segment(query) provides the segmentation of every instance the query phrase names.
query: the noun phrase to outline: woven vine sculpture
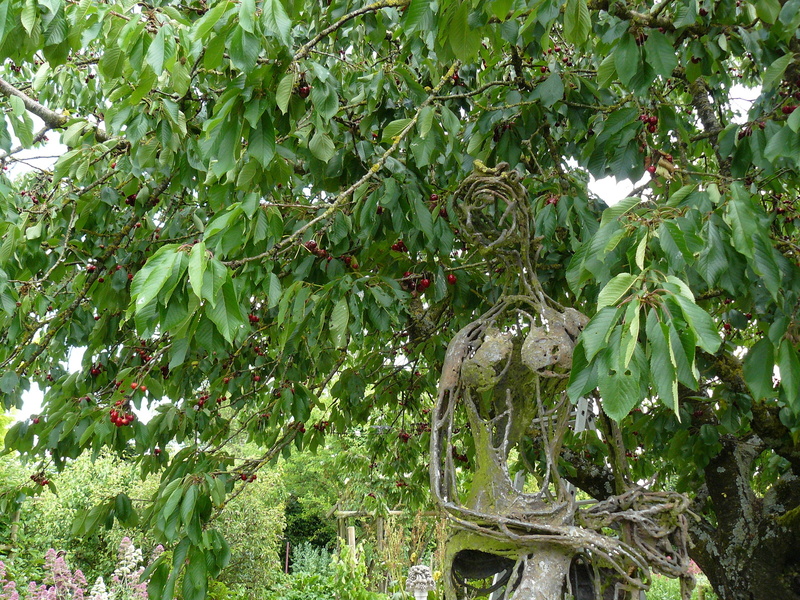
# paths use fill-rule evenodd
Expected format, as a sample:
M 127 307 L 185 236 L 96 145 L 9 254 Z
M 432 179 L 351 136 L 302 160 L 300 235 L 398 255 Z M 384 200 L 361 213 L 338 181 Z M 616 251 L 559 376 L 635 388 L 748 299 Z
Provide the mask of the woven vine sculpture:
M 502 296 L 491 309 L 457 333 L 448 346 L 432 421 L 430 475 L 434 497 L 454 526 L 446 551 L 445 595 L 448 600 L 494 593 L 493 598 L 524 600 L 537 598 L 560 599 L 629 598 L 649 586 L 651 569 L 684 580 L 683 592 L 686 599 L 692 588 L 686 545 L 686 498 L 680 494 L 648 492 L 626 481 L 622 493 L 586 508 L 579 508 L 559 466 L 561 447 L 574 413 L 566 393 L 574 346 L 588 319 L 578 311 L 562 306 L 546 297 L 531 267 L 531 253 L 535 251 L 527 193 L 516 174 L 502 164 L 492 170 L 481 165 L 458 187 L 459 223 L 470 243 L 479 244 L 508 262 L 516 262 L 520 268 L 520 294 Z M 463 444 L 465 430 L 475 458 L 470 465 L 457 460 L 456 437 Z M 526 474 L 527 478 L 512 477 L 512 472 Z

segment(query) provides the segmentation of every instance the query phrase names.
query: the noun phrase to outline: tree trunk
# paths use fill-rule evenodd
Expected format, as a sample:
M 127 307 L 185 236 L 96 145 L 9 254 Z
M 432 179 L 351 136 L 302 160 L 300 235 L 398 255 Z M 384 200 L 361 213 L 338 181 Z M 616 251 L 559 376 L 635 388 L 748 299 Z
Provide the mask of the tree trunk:
M 723 441 L 723 449 L 705 468 L 706 486 L 694 504 L 698 509 L 702 502 L 710 502 L 716 517 L 716 528 L 705 519 L 693 522 L 690 531 L 693 544 L 689 553 L 707 576 L 720 600 L 800 600 L 800 507 L 800 483 L 794 475 L 786 476 L 776 483 L 763 498 L 757 497 L 751 486 L 753 462 L 760 450 L 758 437 L 745 442 L 731 439 Z

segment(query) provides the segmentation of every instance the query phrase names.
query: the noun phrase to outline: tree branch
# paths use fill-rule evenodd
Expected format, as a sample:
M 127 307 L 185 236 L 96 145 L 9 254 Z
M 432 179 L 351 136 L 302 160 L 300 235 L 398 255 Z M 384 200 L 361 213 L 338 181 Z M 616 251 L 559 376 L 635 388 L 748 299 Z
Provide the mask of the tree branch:
M 321 41 L 326 37 L 343 26 L 348 21 L 358 16 L 390 7 L 403 7 L 410 4 L 410 0 L 378 0 L 378 1 L 344 15 L 337 21 L 323 30 L 313 38 L 298 49 L 293 58 L 293 63 L 306 58 L 312 49 Z
M 66 126 L 69 120 L 67 116 L 59 114 L 43 105 L 15 87 L 1 78 L 0 79 L 0 93 L 9 97 L 13 96 L 21 99 L 27 111 L 40 118 L 44 122 L 46 129 L 60 129 Z M 95 130 L 95 136 L 99 142 L 104 142 L 111 138 L 105 131 L 98 126 L 93 126 Z M 40 132 L 37 136 L 43 135 L 44 132 Z

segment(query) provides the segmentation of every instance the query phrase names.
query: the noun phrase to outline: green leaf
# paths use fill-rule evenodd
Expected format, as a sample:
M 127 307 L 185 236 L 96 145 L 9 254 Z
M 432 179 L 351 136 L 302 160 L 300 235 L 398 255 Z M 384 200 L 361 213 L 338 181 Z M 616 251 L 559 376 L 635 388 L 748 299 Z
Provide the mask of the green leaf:
M 230 4 L 230 0 L 220 0 L 214 7 L 209 10 L 199 19 L 192 25 L 193 32 L 192 37 L 196 40 L 200 40 L 208 34 L 222 17 L 227 10 Z
M 10 3 L 6 2 L 2 2 L 0 5 L 0 45 L 1 47 L 5 38 L 7 30 L 7 16 Z
M 423 233 L 427 240 L 433 240 L 434 236 L 433 231 L 433 223 L 431 213 L 420 199 L 419 197 L 415 197 L 413 204 L 415 220 L 415 223 Z
M 677 56 L 673 45 L 666 35 L 656 30 L 649 30 L 648 37 L 645 42 L 646 60 L 653 68 L 656 73 L 664 78 L 670 78 L 678 63 Z
M 429 132 L 432 126 L 435 113 L 434 108 L 430 106 L 427 106 L 422 109 L 417 123 L 417 127 L 419 132 L 419 136 L 424 139 Z M 794 111 L 799 115 L 800 115 L 800 111 Z
M 610 280 L 598 295 L 598 310 L 604 307 L 616 305 L 628 292 L 636 281 L 638 276 L 628 273 L 620 273 Z
M 560 76 L 557 72 L 553 72 L 547 79 L 536 87 L 531 95 L 533 99 L 540 99 L 543 105 L 549 108 L 556 102 L 562 99 L 564 95 L 564 87 L 563 82 Z
M 134 276 L 131 286 L 131 306 L 128 311 L 144 309 L 158 294 L 169 279 L 176 261 L 180 258 L 178 254 L 176 244 L 170 244 L 162 247 L 147 261 L 142 269 Z
M 725 220 L 732 229 L 734 246 L 739 252 L 752 259 L 754 255 L 754 237 L 758 230 L 759 223 L 753 207 L 752 198 L 738 181 L 731 186 L 731 197 L 726 206 Z
M 332 342 L 336 348 L 345 348 L 347 337 L 347 329 L 350 315 L 346 297 L 342 297 L 336 304 L 333 309 L 330 318 L 329 326 Z
M 686 319 L 688 324 L 698 339 L 697 345 L 707 352 L 713 354 L 718 350 L 722 342 L 713 320 L 709 314 L 694 302 L 690 299 L 682 295 L 677 294 L 672 296 L 677 300 Z
M 564 37 L 569 43 L 581 46 L 587 42 L 591 28 L 591 19 L 586 0 L 567 0 L 564 10 Z
M 573 355 L 573 359 L 568 390 L 568 394 L 571 401 L 576 402 L 583 396 L 597 387 L 597 372 L 596 363 L 589 364 L 584 351 L 583 341 L 579 341 L 574 350 Z
M 757 0 L 755 3 L 756 13 L 759 18 L 767 23 L 771 24 L 775 23 L 781 11 L 781 4 L 779 0 Z
M 788 127 L 782 127 L 770 137 L 764 150 L 764 157 L 773 162 L 776 158 L 787 155 L 787 152 L 791 152 L 792 138 L 793 138 L 791 129 Z
M 638 296 L 630 302 L 625 312 L 625 323 L 623 329 L 623 347 L 625 348 L 624 359 L 621 365 L 625 368 L 628 367 L 638 344 L 638 338 L 640 326 L 640 315 L 639 317 L 640 303 Z
M 180 480 L 176 479 L 166 485 L 161 495 L 163 497 L 168 497 L 161 511 L 164 520 L 166 521 L 176 509 L 181 499 L 183 492 L 180 486 Z
M 471 3 L 467 2 L 454 3 L 455 7 L 448 26 L 446 36 L 450 46 L 456 58 L 464 62 L 470 61 L 478 52 L 480 48 L 481 38 L 480 31 L 472 27 L 468 21 Z
M 164 38 L 169 30 L 169 35 L 172 35 L 171 28 L 164 26 L 162 26 L 149 46 L 146 58 L 147 63 L 152 67 L 156 75 L 160 75 L 163 70 L 165 55 L 165 45 Z
M 642 69 L 642 51 L 631 34 L 627 31 L 622 37 L 613 51 L 615 62 L 616 71 L 623 84 L 629 85 L 633 79 Z
M 787 120 L 787 124 L 790 129 L 796 133 L 800 130 L 800 109 L 795 109 L 791 114 Z
M 381 141 L 383 143 L 393 143 L 395 137 L 399 135 L 409 124 L 412 120 L 408 118 L 395 120 L 386 125 L 383 131 Z
M 205 242 L 201 241 L 193 245 L 189 258 L 188 272 L 190 285 L 197 298 L 202 300 L 202 295 L 203 281 L 208 259 Z
M 787 403 L 797 415 L 798 411 L 798 400 L 800 400 L 800 358 L 797 350 L 788 338 L 784 338 L 781 343 L 778 353 L 778 364 L 780 371 L 781 386 L 785 394 Z
M 597 72 L 597 83 L 600 88 L 607 88 L 612 83 L 617 74 L 616 72 L 615 59 L 613 54 L 608 54 L 602 61 Z
M 207 592 L 207 570 L 206 555 L 204 550 L 195 546 L 191 546 L 189 550 L 183 585 L 183 596 L 184 600 L 205 600 Z
M 657 310 L 650 310 L 647 315 L 646 328 L 650 371 L 655 390 L 661 402 L 679 415 L 678 392 L 678 384 L 676 370 L 676 363 L 669 339 L 669 330 L 668 326 L 660 322 Z
M 120 48 L 113 46 L 105 50 L 98 64 L 98 70 L 103 77 L 110 80 L 118 77 L 122 74 L 125 62 L 125 55 Z
M 775 361 L 775 349 L 769 338 L 765 337 L 757 342 L 754 346 L 750 348 L 743 362 L 743 374 L 754 400 L 759 400 L 774 397 L 773 376 Z
M 411 0 L 408 6 L 402 16 L 401 22 L 401 26 L 404 31 L 408 33 L 415 31 L 423 22 L 426 16 L 431 13 L 430 6 L 431 0 Z
M 0 391 L 6 394 L 10 394 L 16 389 L 20 382 L 19 377 L 13 370 L 7 370 L 0 379 Z
M 251 72 L 255 68 L 261 49 L 262 45 L 260 37 L 255 34 L 246 32 L 243 28 L 237 28 L 233 34 L 229 46 L 229 51 L 230 59 L 234 67 L 240 71 L 247 73 Z
M 762 79 L 762 91 L 765 92 L 771 89 L 774 85 L 780 81 L 789 64 L 791 64 L 794 58 L 793 54 L 789 53 L 775 60 L 771 64 L 766 70 Z
M 285 114 L 287 112 L 288 106 L 294 86 L 295 76 L 294 72 L 290 72 L 285 75 L 284 76 L 279 83 L 276 90 L 276 103 L 281 112 Z
M 255 0 L 241 0 L 240 2 L 238 18 L 240 27 L 245 31 L 249 33 L 254 33 L 255 5 Z
M 216 294 L 215 302 L 213 304 L 209 302 L 205 306 L 205 312 L 208 317 L 215 325 L 220 334 L 230 343 L 232 343 L 239 329 L 244 326 L 245 322 L 244 314 L 238 300 L 234 286 L 229 274 L 228 273 L 226 279 Z
M 278 305 L 282 295 L 282 287 L 279 279 L 275 273 L 270 273 L 269 279 L 268 300 L 268 308 L 271 309 Z
M 777 261 L 777 251 L 774 247 L 764 231 L 760 231 L 754 237 L 753 241 L 754 255 L 753 257 L 754 269 L 758 275 L 762 277 L 765 286 L 768 290 L 773 298 L 777 301 L 781 290 L 782 280 L 781 271 Z
M 262 22 L 264 29 L 277 35 L 278 39 L 286 46 L 291 45 L 291 21 L 281 1 L 282 0 L 264 0 L 262 7 Z
M 339 110 L 338 96 L 334 87 L 327 82 L 321 82 L 313 87 L 310 97 L 313 105 L 322 120 L 327 121 L 333 118 Z
M 189 487 L 183 497 L 181 504 L 181 519 L 184 524 L 188 523 L 192 518 L 197 500 L 198 494 L 198 489 L 197 485 L 193 484 L 189 486 Z
M 617 349 L 620 341 L 620 328 L 617 328 L 613 334 L 609 346 L 598 356 L 598 383 L 604 412 L 611 418 L 618 421 L 625 417 L 642 399 L 640 392 L 640 373 L 637 361 L 632 361 L 630 365 L 626 368 L 619 363 L 620 354 Z
M 30 35 L 32 32 L 36 23 L 37 10 L 36 9 L 36 3 L 31 1 L 27 1 L 20 15 L 20 20 L 26 32 Z
M 328 135 L 317 130 L 309 143 L 309 148 L 314 156 L 323 162 L 328 162 L 336 153 L 334 143 Z
M 620 201 L 614 205 L 604 210 L 601 219 L 601 227 L 617 219 L 641 204 L 641 198 L 635 197 L 629 197 Z
M 612 330 L 618 319 L 621 309 L 608 306 L 599 310 L 591 319 L 581 334 L 580 338 L 583 344 L 586 360 L 591 361 L 596 354 L 604 347 Z

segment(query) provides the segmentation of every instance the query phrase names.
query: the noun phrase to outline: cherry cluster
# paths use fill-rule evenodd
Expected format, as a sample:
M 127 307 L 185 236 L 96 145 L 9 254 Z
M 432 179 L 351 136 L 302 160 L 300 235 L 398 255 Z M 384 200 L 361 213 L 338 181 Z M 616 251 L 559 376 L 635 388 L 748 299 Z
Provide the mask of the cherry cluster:
M 253 482 L 257 479 L 257 475 L 254 473 L 241 473 L 239 477 L 242 481 L 249 482 Z
M 319 247 L 315 240 L 309 240 L 304 244 L 307 250 L 309 250 L 311 253 L 320 258 L 324 258 L 330 261 L 333 257 L 324 249 Z
M 124 406 L 122 401 L 117 401 L 114 405 L 120 408 L 112 408 L 109 413 L 109 416 L 112 423 L 118 427 L 121 427 L 129 425 L 135 421 L 135 414 L 129 410 L 129 407 Z
M 793 81 L 787 80 L 782 81 L 781 86 L 782 89 L 779 92 L 779 96 L 783 98 L 791 97 L 796 100 L 800 100 L 800 78 Z M 794 104 L 781 107 L 784 114 L 790 114 L 797 108 Z
M 211 396 L 207 393 L 199 395 L 197 401 L 194 406 L 194 410 L 199 410 L 203 408 Z M 220 397 L 221 398 L 217 398 L 217 403 L 221 403 L 224 399 Z
M 431 283 L 430 277 L 427 275 L 418 275 L 409 271 L 403 272 L 403 277 L 401 281 L 401 286 L 410 291 L 424 292 L 429 287 Z
M 656 115 L 644 114 L 639 115 L 639 120 L 647 125 L 647 129 L 649 133 L 655 133 L 657 130 L 658 118 Z
M 454 460 L 461 462 L 467 463 L 468 462 L 468 458 L 466 454 L 462 454 L 458 453 L 454 445 L 451 449 L 451 452 Z
M 407 253 L 408 249 L 403 240 L 399 238 L 393 245 L 392 243 L 391 250 L 392 250 L 396 252 Z
M 46 477 L 45 473 L 43 471 L 41 472 L 35 473 L 30 476 L 30 479 L 39 485 L 43 487 L 49 485 L 50 481 Z
M 20 192 L 20 195 L 24 197 L 26 196 L 30 196 L 31 202 L 35 205 L 39 204 L 39 200 L 35 193 L 32 191 L 28 191 L 24 190 Z
M 748 137 L 752 135 L 753 131 L 753 125 L 759 126 L 758 127 L 763 130 L 765 128 L 765 124 L 762 120 L 753 124 L 747 124 L 738 132 L 737 137 L 740 140 L 744 138 L 744 137 Z

